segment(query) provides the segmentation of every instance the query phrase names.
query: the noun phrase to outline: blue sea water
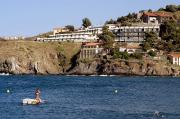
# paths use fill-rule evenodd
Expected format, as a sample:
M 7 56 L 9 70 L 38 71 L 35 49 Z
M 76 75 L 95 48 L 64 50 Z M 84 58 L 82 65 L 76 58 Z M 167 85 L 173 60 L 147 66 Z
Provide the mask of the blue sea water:
M 180 119 L 180 79 L 171 77 L 103 77 L 67 76 L 40 76 L 27 75 L 23 76 L 0 76 L 0 119 L 161 119 L 159 118 L 168 119 Z M 46 103 L 38 105 L 22 105 L 22 99 L 27 98 L 34 98 L 34 92 L 36 88 L 40 88 L 41 94 L 42 99 L 47 101 Z M 7 93 L 7 90 L 10 90 L 10 93 Z M 154 114 L 158 112 L 158 114 Z

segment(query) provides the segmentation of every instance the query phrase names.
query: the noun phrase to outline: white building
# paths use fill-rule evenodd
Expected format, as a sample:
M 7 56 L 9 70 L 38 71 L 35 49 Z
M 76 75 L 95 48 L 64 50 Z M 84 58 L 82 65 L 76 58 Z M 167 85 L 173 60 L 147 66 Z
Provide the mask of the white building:
M 145 32 L 155 31 L 159 36 L 160 26 L 156 24 L 141 24 L 133 26 L 120 26 L 116 24 L 106 24 L 106 25 L 110 31 L 112 31 L 116 36 L 115 41 L 118 42 L 139 42 L 137 43 L 144 41 L 145 36 Z M 81 28 L 74 32 L 64 32 L 61 28 L 58 32 L 60 33 L 55 32 L 53 35 L 49 35 L 49 37 L 45 38 L 37 38 L 37 41 L 58 41 L 60 42 L 65 41 L 80 42 L 97 41 L 98 37 L 98 35 L 102 33 L 103 26 L 98 26 L 100 27 L 95 27 Z
M 150 24 L 152 25 L 146 24 L 140 24 L 142 25 L 134 26 L 118 26 L 115 28 L 110 30 L 116 35 L 115 41 L 120 42 L 139 42 L 137 43 L 144 41 L 145 35 L 146 32 L 150 32 L 152 31 L 156 33 L 157 33 L 157 34 L 159 37 L 160 27 L 159 25 L 152 24 L 154 25 Z
M 78 42 L 85 42 L 89 41 L 93 40 L 91 41 L 96 41 L 98 39 L 96 35 L 94 35 L 91 33 L 76 32 L 72 33 L 67 33 L 61 34 L 49 35 L 49 37 L 47 38 L 37 38 L 37 41 L 45 41 L 43 42 L 50 41 L 56 41 L 61 42 L 65 41 Z
M 174 53 L 170 54 L 170 60 L 172 64 L 180 66 L 180 53 Z
M 101 53 L 103 50 L 103 43 L 93 42 L 86 42 L 88 43 L 83 43 L 82 46 L 80 54 L 80 58 L 83 59 L 93 58 L 95 55 Z
M 23 36 L 5 36 L 7 37 L 2 37 L 3 39 L 8 40 L 24 40 L 26 38 Z
M 102 30 L 103 26 L 99 26 L 95 27 L 90 27 L 83 29 L 85 28 L 82 28 L 78 29 L 78 32 L 87 33 L 91 33 L 95 35 L 103 33 L 102 32 Z
M 121 52 L 125 52 L 125 50 L 128 54 L 132 54 L 136 52 L 142 52 L 142 48 L 138 45 L 140 44 L 130 44 L 128 45 L 129 44 L 122 46 L 119 47 L 119 51 Z

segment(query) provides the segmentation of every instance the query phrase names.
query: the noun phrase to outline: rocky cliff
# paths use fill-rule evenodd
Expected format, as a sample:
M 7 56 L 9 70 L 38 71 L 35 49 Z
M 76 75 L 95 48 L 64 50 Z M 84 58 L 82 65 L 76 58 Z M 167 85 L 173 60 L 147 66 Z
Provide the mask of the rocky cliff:
M 57 43 L 46 43 L 30 41 L 0 41 L 0 73 L 20 74 L 63 74 L 63 67 L 59 64 L 61 64 L 59 54 L 66 54 L 66 61 L 64 65 L 68 68 L 70 57 L 74 56 L 73 52 L 68 53 L 68 48 L 72 49 L 72 46 L 76 52 L 80 46 L 79 45 L 76 49 L 77 44 L 68 43 L 63 44 Z
M 149 60 L 143 61 L 136 61 L 130 60 L 132 61 L 114 60 L 102 60 L 98 59 L 90 62 L 82 62 L 80 61 L 73 70 L 70 71 L 69 74 L 84 75 L 129 75 L 148 76 L 170 76 L 179 75 L 179 73 L 178 69 L 174 67 L 163 62 L 157 62 Z

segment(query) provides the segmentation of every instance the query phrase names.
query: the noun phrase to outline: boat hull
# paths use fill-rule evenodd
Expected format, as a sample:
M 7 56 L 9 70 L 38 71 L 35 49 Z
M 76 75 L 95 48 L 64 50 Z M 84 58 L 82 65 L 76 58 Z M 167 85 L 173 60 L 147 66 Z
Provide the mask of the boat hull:
M 27 99 L 23 99 L 22 103 L 25 105 L 36 105 L 40 103 L 36 100 L 34 99 L 25 98 Z

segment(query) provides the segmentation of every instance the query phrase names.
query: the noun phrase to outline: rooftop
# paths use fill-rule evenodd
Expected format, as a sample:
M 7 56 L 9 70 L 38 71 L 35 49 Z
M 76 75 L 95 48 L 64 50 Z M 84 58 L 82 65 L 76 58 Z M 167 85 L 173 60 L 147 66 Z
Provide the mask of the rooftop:
M 148 12 L 143 14 L 146 16 L 157 17 L 157 16 L 166 17 L 170 17 L 171 15 L 171 14 L 164 12 L 156 12 L 150 13 L 152 12 Z
M 179 56 L 180 58 L 180 53 L 170 53 L 170 56 L 178 58 Z
M 159 16 L 157 14 L 149 12 L 145 13 L 144 12 L 144 16 L 149 16 L 153 17 L 154 15 L 154 17 Z

